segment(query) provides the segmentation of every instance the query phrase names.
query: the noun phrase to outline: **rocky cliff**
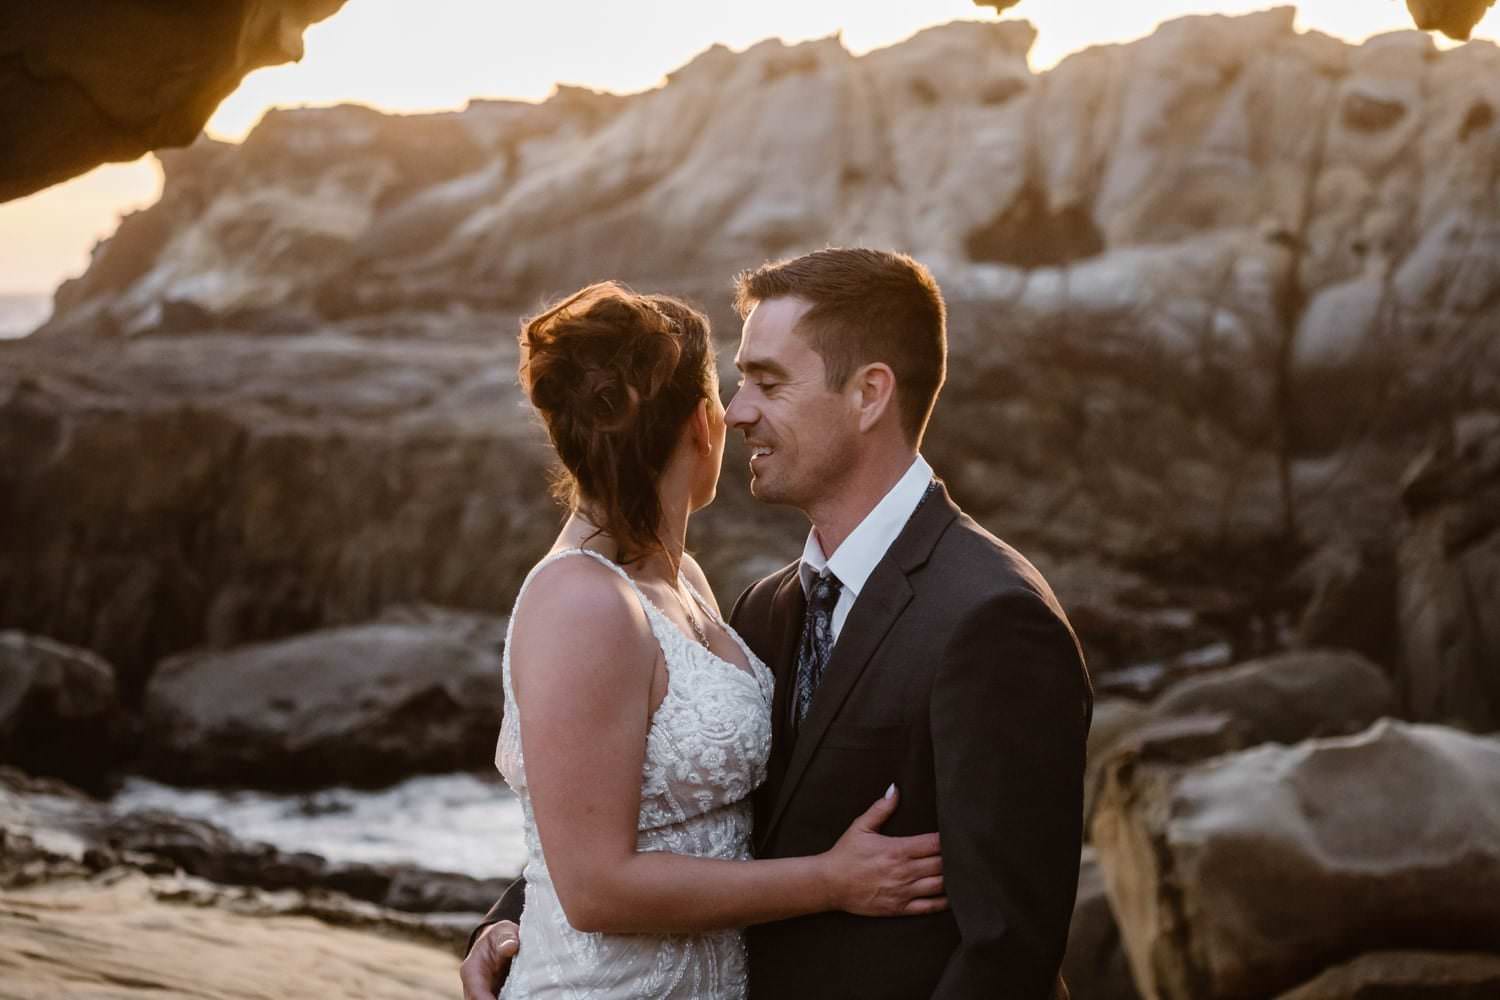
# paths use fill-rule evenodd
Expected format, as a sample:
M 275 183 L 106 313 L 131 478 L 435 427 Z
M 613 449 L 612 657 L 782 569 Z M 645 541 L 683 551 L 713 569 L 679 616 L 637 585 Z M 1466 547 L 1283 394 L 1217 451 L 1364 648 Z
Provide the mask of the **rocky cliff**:
M 662 88 L 624 98 L 565 89 L 543 105 L 478 102 L 461 114 L 392 118 L 359 108 L 272 113 L 241 147 L 206 141 L 164 156 L 165 196 L 100 247 L 89 273 L 60 292 L 55 326 L 140 332 L 161 322 L 161 309 L 177 302 L 215 315 L 299 309 L 323 317 L 423 305 L 520 305 L 607 273 L 636 283 L 718 288 L 748 262 L 831 243 L 903 246 L 947 277 L 950 293 L 1050 316 L 1063 307 L 1092 314 L 1171 304 L 1178 336 L 1203 328 L 1229 341 L 1279 336 L 1287 305 L 1307 305 L 1306 360 L 1336 358 L 1370 328 L 1420 310 L 1426 323 L 1488 315 L 1495 159 L 1500 149 L 1500 52 L 1483 43 L 1440 54 L 1422 33 L 1383 35 L 1358 48 L 1293 28 L 1294 10 L 1281 7 L 1251 16 L 1183 18 L 1138 43 L 1090 49 L 1037 76 L 1026 67 L 1034 32 L 1025 22 L 953 23 L 857 59 L 833 38 L 791 47 L 769 40 L 739 55 L 715 46 L 672 74 Z
M 1298 639 L 1358 647 L 1390 669 L 1399 666 L 1397 549 L 1408 530 L 1399 477 L 1435 438 L 1450 451 L 1497 428 L 1500 373 L 1500 50 L 1478 42 L 1443 54 L 1416 31 L 1353 45 L 1295 30 L 1289 7 L 1247 16 L 1185 18 L 1136 43 L 1088 50 L 1039 75 L 1026 67 L 1033 31 L 1021 22 L 951 24 L 858 58 L 834 41 L 707 50 L 653 91 L 622 97 L 565 89 L 543 105 L 485 102 L 455 114 L 391 118 L 362 108 L 272 113 L 240 147 L 205 141 L 164 157 L 166 193 L 98 247 L 88 273 L 59 290 L 55 318 L 37 335 L 0 352 L 0 511 L 6 519 L 0 622 L 98 650 L 115 662 L 130 696 L 161 657 L 198 644 L 227 645 L 364 619 L 396 601 L 501 609 L 553 523 L 540 483 L 544 458 L 511 379 L 515 317 L 546 296 L 604 276 L 699 297 L 732 341 L 726 283 L 736 269 L 831 242 L 900 246 L 934 266 L 951 300 L 954 367 L 926 450 L 968 510 L 1037 557 L 1060 588 L 1098 668 L 1243 659 Z M 733 448 L 723 497 L 694 530 L 723 595 L 796 551 L 797 520 L 749 503 Z

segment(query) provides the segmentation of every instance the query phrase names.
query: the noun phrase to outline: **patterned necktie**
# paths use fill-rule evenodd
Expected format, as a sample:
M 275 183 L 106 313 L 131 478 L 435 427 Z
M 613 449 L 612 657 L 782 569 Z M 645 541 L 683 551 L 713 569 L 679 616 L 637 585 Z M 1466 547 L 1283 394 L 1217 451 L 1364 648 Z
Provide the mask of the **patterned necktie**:
M 833 613 L 841 591 L 841 582 L 831 573 L 826 570 L 814 579 L 808 598 L 797 662 L 796 719 L 799 726 L 805 718 L 828 663 L 834 643 L 833 626 Z

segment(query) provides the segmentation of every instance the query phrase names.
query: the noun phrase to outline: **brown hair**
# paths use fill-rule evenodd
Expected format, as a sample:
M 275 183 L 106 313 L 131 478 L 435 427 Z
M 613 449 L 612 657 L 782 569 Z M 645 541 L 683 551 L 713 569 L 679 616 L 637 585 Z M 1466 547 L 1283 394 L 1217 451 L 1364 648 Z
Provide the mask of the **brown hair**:
M 686 421 L 711 390 L 709 323 L 704 315 L 683 302 L 663 295 L 642 295 L 612 281 L 589 285 L 521 324 L 519 382 L 545 426 L 560 463 L 553 480 L 553 494 L 574 511 L 584 499 L 595 507 L 596 527 L 619 543 L 622 562 L 661 548 L 658 529 L 662 511 L 657 484 Z
M 894 373 L 902 429 L 909 441 L 919 445 L 946 373 L 946 308 L 937 282 L 925 267 L 905 254 L 859 248 L 829 248 L 784 261 L 768 263 L 736 277 L 736 308 L 743 319 L 759 301 L 792 295 L 812 303 L 797 328 L 824 361 L 827 387 L 840 390 L 859 366 L 878 361 L 888 364 Z

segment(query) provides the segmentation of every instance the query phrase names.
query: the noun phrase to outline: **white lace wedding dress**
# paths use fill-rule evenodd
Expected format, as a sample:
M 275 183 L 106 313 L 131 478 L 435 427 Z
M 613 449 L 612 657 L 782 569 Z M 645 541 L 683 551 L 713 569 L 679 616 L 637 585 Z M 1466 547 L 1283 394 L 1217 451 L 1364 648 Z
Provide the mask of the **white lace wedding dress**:
M 555 559 L 572 554 L 596 559 L 624 577 L 637 595 L 664 654 L 669 677 L 667 694 L 654 714 L 647 734 L 636 849 L 727 859 L 749 859 L 752 824 L 750 794 L 764 778 L 771 737 L 772 676 L 734 632 L 723 627 L 744 652 L 750 667 L 747 671 L 707 650 L 664 616 L 621 568 L 596 552 L 570 548 L 550 555 L 531 570 L 516 599 L 517 608 L 535 574 Z M 534 998 L 697 998 L 715 1000 L 744 997 L 747 988 L 743 936 L 737 929 L 690 935 L 603 934 L 578 932 L 568 923 L 551 880 L 536 829 L 524 767 L 519 718 L 511 681 L 509 634 L 503 655 L 504 713 L 495 762 L 522 804 L 527 855 L 524 871 L 527 884 L 519 951 L 500 996 L 502 1000 Z M 688 584 L 703 613 L 723 624 Z

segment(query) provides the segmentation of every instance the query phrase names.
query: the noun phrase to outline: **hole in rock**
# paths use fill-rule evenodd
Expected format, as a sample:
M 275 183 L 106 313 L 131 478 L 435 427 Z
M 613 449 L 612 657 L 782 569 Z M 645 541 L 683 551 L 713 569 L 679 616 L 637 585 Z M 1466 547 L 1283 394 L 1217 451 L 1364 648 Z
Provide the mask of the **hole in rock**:
M 1383 99 L 1363 94 L 1352 93 L 1347 95 L 1342 104 L 1342 118 L 1345 126 L 1355 131 L 1371 133 L 1387 130 L 1403 119 L 1406 114 L 1406 106 L 1400 101 Z
M 1464 119 L 1459 132 L 1459 141 L 1464 142 L 1472 136 L 1489 128 L 1495 122 L 1495 111 L 1488 102 L 1481 100 L 1471 106 Z
M 970 231 L 964 242 L 969 259 L 978 262 L 995 262 L 1026 269 L 1061 265 L 1100 254 L 1105 248 L 1104 238 L 1087 209 L 1081 206 L 1069 206 L 1057 212 L 1049 211 L 1044 194 L 1033 184 L 1028 184 L 1016 198 L 989 222 Z
M 989 83 L 982 91 L 980 97 L 981 103 L 987 106 L 996 106 L 1004 104 L 1027 89 L 1027 84 L 1022 80 L 1012 77 Z
M 928 80 L 921 78 L 914 78 L 909 82 L 909 87 L 912 94 L 920 103 L 931 106 L 937 104 L 940 98 L 937 88 Z

